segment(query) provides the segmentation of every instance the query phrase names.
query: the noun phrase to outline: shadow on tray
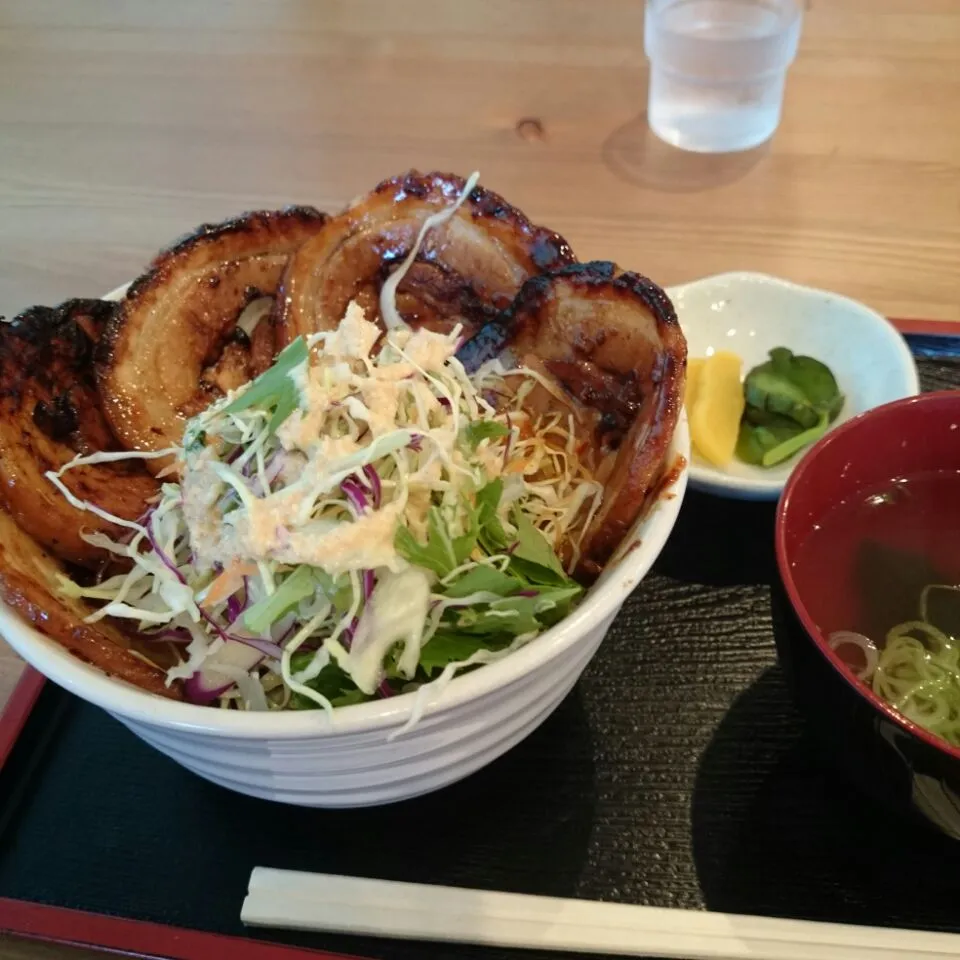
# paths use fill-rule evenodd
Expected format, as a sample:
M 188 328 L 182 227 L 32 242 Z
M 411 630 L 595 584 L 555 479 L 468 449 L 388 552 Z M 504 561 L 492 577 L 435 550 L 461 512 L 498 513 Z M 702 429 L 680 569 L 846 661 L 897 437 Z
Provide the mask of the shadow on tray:
M 657 572 L 680 581 L 719 586 L 723 585 L 768 583 L 776 573 L 774 549 L 774 529 L 775 503 L 718 499 L 714 496 L 690 490 L 687 494 L 674 529 L 655 566 Z
M 295 819 L 345 839 L 313 850 L 305 857 L 293 857 L 309 869 L 451 885 L 478 885 L 494 889 L 568 896 L 575 891 L 590 836 L 596 798 L 592 739 L 578 690 L 573 692 L 539 730 L 489 767 L 442 791 L 390 806 L 354 811 L 291 811 Z M 289 851 L 284 851 L 279 866 L 293 866 Z
M 199 779 L 141 743 L 106 714 L 50 688 L 50 697 L 66 705 L 56 736 L 48 739 L 41 763 L 30 776 L 29 803 L 15 803 L 0 841 L 0 895 L 243 936 L 238 912 L 254 865 L 568 896 L 575 894 L 587 855 L 596 807 L 594 744 L 579 692 L 572 693 L 540 729 L 502 758 L 462 782 L 437 793 L 395 805 L 363 810 L 315 810 L 283 806 L 230 793 Z M 450 957 L 448 947 L 260 930 L 255 937 L 396 960 Z M 457 957 L 495 960 L 501 953 L 457 949 Z
M 442 791 L 392 806 L 352 811 L 290 811 L 290 818 L 329 840 L 299 854 L 286 847 L 270 861 L 276 866 L 419 882 L 561 896 L 575 896 L 586 858 L 595 816 L 596 795 L 593 742 L 578 689 L 573 692 L 539 730 L 495 763 L 462 782 Z M 333 936 L 318 937 L 272 930 L 268 938 L 281 942 L 312 946 L 386 960 L 442 960 L 455 956 L 460 960 L 496 960 L 516 957 L 537 960 L 542 954 L 485 948 Z
M 935 832 L 897 818 L 865 797 L 829 764 L 792 710 L 784 709 L 790 698 L 779 667 L 771 667 L 736 700 L 704 752 L 696 779 L 691 811 L 694 860 L 707 909 L 737 913 L 755 913 L 840 922 L 946 929 L 943 924 L 944 884 L 960 870 L 960 846 Z

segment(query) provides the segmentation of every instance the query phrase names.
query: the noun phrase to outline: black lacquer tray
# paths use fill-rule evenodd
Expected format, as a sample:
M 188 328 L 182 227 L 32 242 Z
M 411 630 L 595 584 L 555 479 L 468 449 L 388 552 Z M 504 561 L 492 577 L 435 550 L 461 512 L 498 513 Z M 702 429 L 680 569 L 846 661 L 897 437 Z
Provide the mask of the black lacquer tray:
M 303 949 L 380 958 L 536 958 L 547 954 L 245 929 L 238 918 L 250 871 L 257 865 L 646 904 L 960 932 L 956 877 L 960 874 L 960 845 L 873 806 L 828 765 L 796 714 L 776 662 L 771 623 L 774 505 L 719 500 L 690 491 L 674 533 L 651 575 L 630 598 L 583 679 L 553 717 L 514 751 L 467 780 L 433 795 L 376 810 L 322 811 L 290 808 L 235 795 L 195 777 L 144 744 L 106 714 L 32 675 L 25 678 L 0 727 L 0 823 L 0 929 L 38 937 L 88 943 L 119 951 L 191 960 L 301 956 Z M 912 338 L 925 389 L 960 387 L 959 340 L 929 336 Z

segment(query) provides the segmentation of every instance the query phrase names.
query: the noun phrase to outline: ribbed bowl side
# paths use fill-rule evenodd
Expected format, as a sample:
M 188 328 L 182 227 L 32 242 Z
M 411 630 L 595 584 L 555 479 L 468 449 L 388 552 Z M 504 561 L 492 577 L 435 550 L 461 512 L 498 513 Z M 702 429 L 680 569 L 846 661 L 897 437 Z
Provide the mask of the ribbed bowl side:
M 356 807 L 398 801 L 436 790 L 466 776 L 500 756 L 538 727 L 569 693 L 597 649 L 611 621 L 590 632 L 546 669 L 525 677 L 482 698 L 427 714 L 418 725 L 390 740 L 388 730 L 359 734 L 327 735 L 290 741 L 210 738 L 116 717 L 141 739 L 201 777 L 232 790 L 262 798 L 304 806 L 323 807 Z

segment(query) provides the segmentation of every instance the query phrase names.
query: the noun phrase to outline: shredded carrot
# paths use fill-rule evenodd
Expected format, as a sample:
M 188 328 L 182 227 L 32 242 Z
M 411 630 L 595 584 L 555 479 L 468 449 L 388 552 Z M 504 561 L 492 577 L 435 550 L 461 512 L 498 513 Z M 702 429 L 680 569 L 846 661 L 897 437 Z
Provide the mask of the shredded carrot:
M 248 561 L 241 561 L 234 559 L 210 585 L 207 590 L 203 602 L 203 607 L 214 607 L 226 600 L 241 587 L 244 576 L 255 575 L 258 571 L 256 564 Z

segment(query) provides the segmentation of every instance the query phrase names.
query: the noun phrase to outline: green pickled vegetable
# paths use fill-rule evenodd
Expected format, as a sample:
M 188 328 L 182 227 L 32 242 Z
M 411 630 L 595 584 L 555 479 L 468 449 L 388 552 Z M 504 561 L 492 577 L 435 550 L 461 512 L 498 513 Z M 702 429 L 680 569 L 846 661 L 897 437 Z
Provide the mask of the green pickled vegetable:
M 745 378 L 744 389 L 746 404 L 735 453 L 741 461 L 755 465 L 770 467 L 789 459 L 824 434 L 829 425 L 839 414 L 845 401 L 831 369 L 813 357 L 792 354 L 788 348 L 779 347 L 770 351 L 768 361 L 752 369 Z
M 829 367 L 812 357 L 792 354 L 787 348 L 775 348 L 770 354 L 777 373 L 803 391 L 810 404 L 820 413 L 827 412 L 830 422 L 837 417 L 843 405 L 844 398 Z
M 815 409 L 802 389 L 776 372 L 769 362 L 756 368 L 749 373 L 744 383 L 744 392 L 747 405 L 759 411 L 788 418 L 802 427 L 812 426 L 819 419 Z

